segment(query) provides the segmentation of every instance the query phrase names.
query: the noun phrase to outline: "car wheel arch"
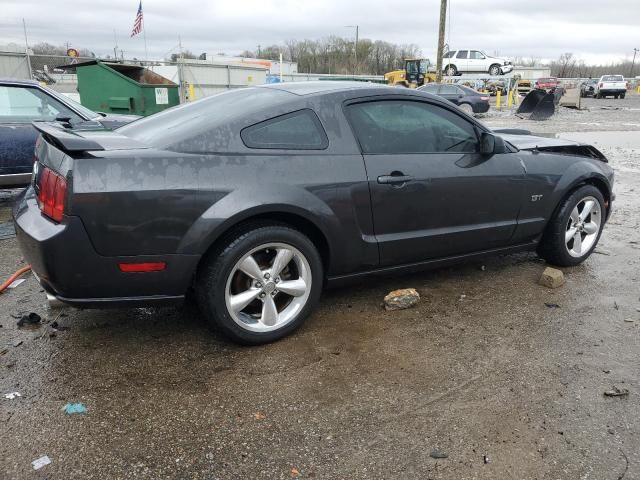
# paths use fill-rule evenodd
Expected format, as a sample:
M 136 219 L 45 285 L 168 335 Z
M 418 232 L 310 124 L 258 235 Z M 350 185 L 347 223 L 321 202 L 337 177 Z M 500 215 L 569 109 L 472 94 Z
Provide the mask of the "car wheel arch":
M 550 214 L 546 220 L 544 230 L 545 232 L 550 221 L 556 214 L 566 199 L 572 195 L 576 190 L 585 185 L 591 185 L 597 188 L 602 194 L 605 200 L 606 208 L 608 209 L 607 216 L 608 217 L 611 206 L 610 201 L 611 201 L 612 193 L 608 182 L 603 175 L 602 177 L 594 172 L 593 173 L 577 178 L 576 178 L 566 186 L 560 186 L 560 182 L 555 192 L 558 192 L 557 199 Z

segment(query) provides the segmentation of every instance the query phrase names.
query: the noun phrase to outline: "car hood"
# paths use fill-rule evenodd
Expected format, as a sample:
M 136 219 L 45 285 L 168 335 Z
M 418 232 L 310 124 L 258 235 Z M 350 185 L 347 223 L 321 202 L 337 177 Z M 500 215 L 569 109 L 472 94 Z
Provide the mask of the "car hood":
M 532 135 L 526 130 L 510 129 L 497 129 L 492 131 L 501 137 L 507 142 L 520 150 L 536 151 L 570 155 L 582 156 L 607 162 L 606 158 L 599 150 L 592 146 L 587 144 L 561 138 L 544 137 L 540 136 Z

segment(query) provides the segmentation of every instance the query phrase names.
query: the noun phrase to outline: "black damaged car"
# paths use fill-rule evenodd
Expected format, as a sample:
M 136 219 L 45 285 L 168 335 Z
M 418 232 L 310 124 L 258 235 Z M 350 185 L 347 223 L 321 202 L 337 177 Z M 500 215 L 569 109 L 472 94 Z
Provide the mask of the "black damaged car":
M 612 207 L 613 170 L 595 147 L 562 140 L 535 137 L 516 131 L 491 131 L 446 100 L 422 92 L 361 83 L 309 82 L 234 90 L 174 108 L 112 131 L 73 131 L 56 124 L 39 124 L 34 180 L 13 208 L 17 234 L 23 252 L 51 301 L 84 307 L 100 307 L 178 302 L 194 290 L 206 320 L 232 340 L 249 345 L 276 340 L 298 328 L 315 306 L 325 285 L 345 283 L 369 275 L 423 269 L 490 254 L 534 250 L 554 265 L 571 266 L 583 262 L 593 252 Z

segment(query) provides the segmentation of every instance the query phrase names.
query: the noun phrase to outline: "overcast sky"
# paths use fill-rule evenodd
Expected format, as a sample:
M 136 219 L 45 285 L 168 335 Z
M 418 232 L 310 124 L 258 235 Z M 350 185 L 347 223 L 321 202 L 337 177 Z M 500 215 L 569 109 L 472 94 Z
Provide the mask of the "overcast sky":
M 234 54 L 291 39 L 317 39 L 331 35 L 354 36 L 354 30 L 344 26 L 359 24 L 361 38 L 379 39 L 397 43 L 416 43 L 426 57 L 435 58 L 440 0 L 207 0 L 143 0 L 149 58 L 162 58 L 177 50 L 178 36 L 182 38 L 183 47 L 197 54 L 204 52 Z M 446 35 L 453 48 L 470 47 L 509 57 L 515 56 L 554 59 L 564 52 L 572 52 L 589 63 L 608 63 L 632 57 L 634 47 L 640 48 L 640 0 L 490 0 L 450 0 L 450 30 Z M 26 21 L 29 43 L 46 42 L 90 49 L 100 57 L 113 52 L 115 28 L 118 44 L 127 57 L 145 58 L 143 36 L 129 38 L 139 0 L 90 1 L 86 0 L 1 0 L 0 44 L 14 43 L 23 44 L 22 17 Z

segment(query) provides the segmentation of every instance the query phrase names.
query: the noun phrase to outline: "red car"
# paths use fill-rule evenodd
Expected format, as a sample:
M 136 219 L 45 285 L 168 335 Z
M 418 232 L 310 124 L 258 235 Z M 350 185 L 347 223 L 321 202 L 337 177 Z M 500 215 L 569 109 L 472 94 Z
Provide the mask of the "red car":
M 535 83 L 534 88 L 538 89 L 549 90 L 558 86 L 560 82 L 557 78 L 553 77 L 547 77 L 543 78 L 539 78 Z

